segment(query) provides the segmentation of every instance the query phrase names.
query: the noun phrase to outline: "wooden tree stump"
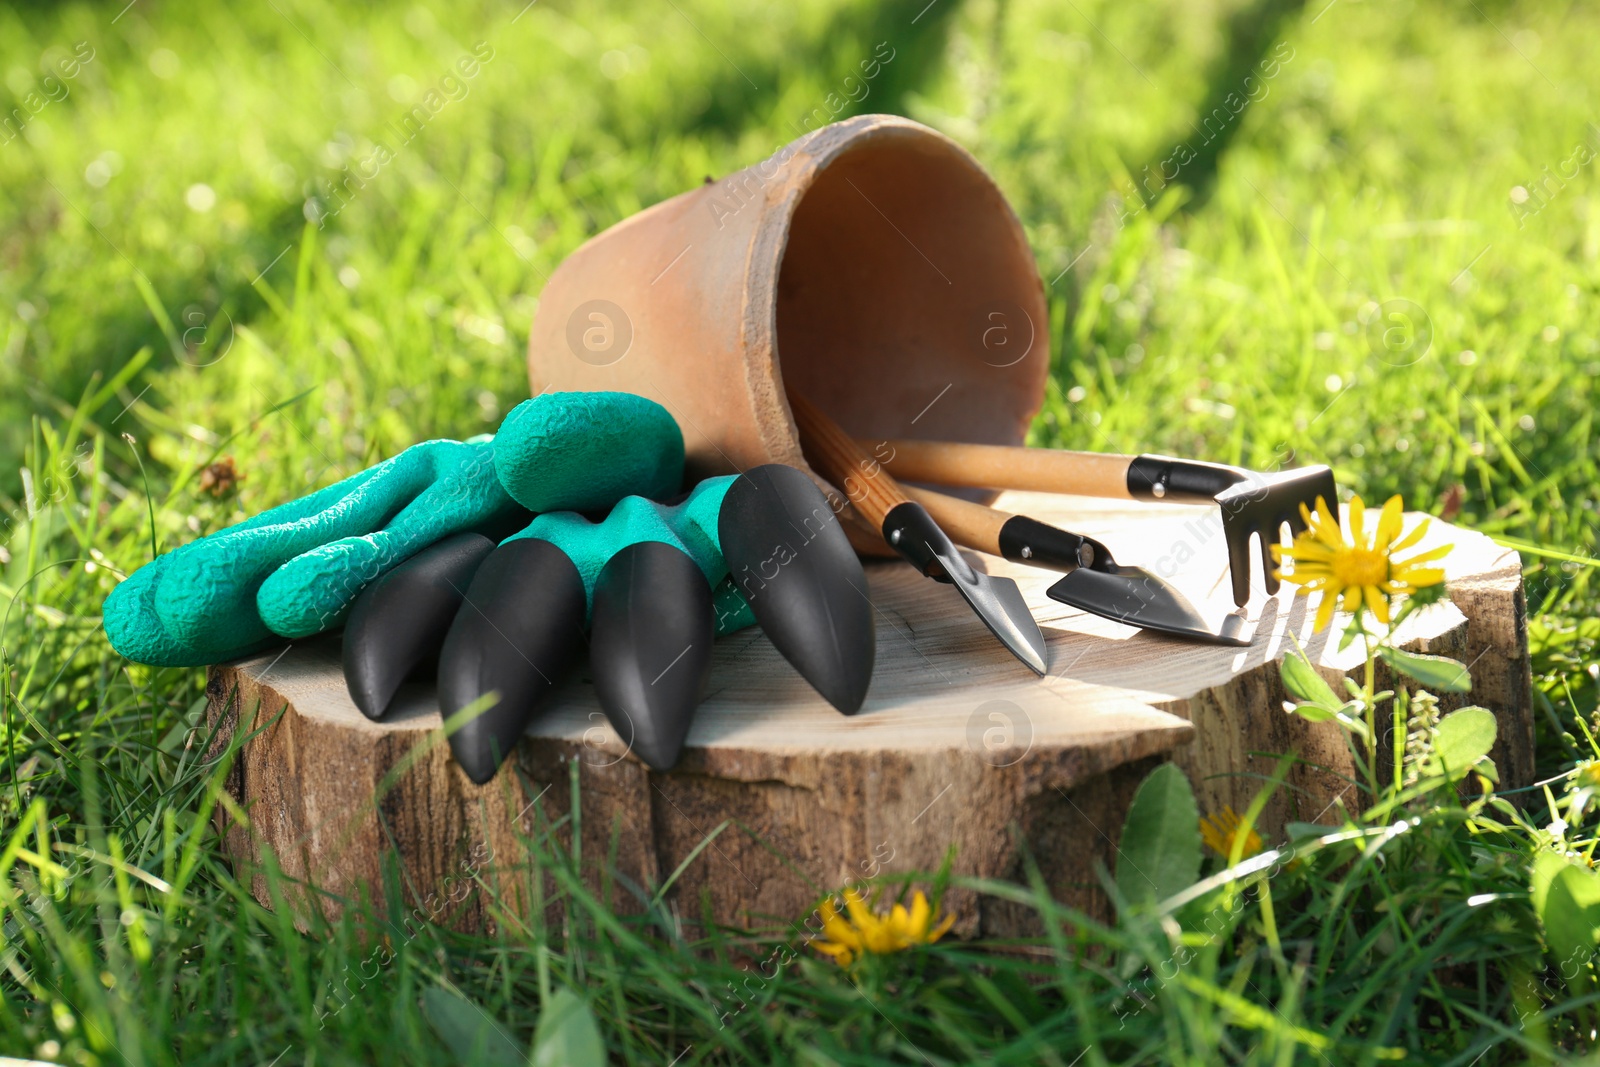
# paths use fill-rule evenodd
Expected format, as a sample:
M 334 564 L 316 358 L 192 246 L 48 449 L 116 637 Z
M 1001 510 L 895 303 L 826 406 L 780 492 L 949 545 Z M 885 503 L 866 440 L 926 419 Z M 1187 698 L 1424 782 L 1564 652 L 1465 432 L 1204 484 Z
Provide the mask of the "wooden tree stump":
M 900 562 L 868 565 L 878 624 L 877 672 L 864 709 L 852 719 L 838 715 L 808 688 L 756 629 L 723 638 L 681 765 L 656 774 L 630 755 L 603 718 L 587 678 L 576 678 L 531 729 L 509 765 L 488 786 L 474 787 L 452 762 L 430 685 L 409 685 L 384 723 L 366 721 L 346 695 L 336 641 L 325 638 L 210 670 L 208 712 L 220 747 L 246 730 L 226 787 L 249 824 L 218 810 L 227 852 L 252 871 L 255 895 L 269 904 L 263 847 L 289 877 L 318 888 L 290 904 L 329 911 L 365 896 L 383 905 L 384 870 L 399 872 L 406 905 L 469 927 L 486 921 L 478 895 L 452 889 L 513 870 L 535 816 L 558 821 L 581 795 L 578 847 L 595 876 L 614 846 L 616 871 L 638 886 L 656 887 L 682 866 L 670 893 L 681 915 L 749 926 L 789 920 L 808 912 L 821 893 L 876 874 L 937 869 L 952 846 L 958 873 L 1020 879 L 1023 841 L 1057 899 L 1100 915 L 1107 910 L 1094 865 L 1109 865 L 1133 789 L 1155 763 L 1172 758 L 1191 776 L 1204 812 L 1229 804 L 1242 811 L 1286 751 L 1301 757 L 1263 819 L 1269 833 L 1291 818 L 1317 822 L 1340 799 L 1354 807 L 1351 760 L 1338 728 L 1285 714 L 1278 663 L 1296 638 L 1331 681 L 1361 667 L 1359 646 L 1338 652 L 1336 633 L 1312 634 L 1310 601 L 1258 591 L 1250 606 L 1257 634 L 1249 649 L 1209 647 L 1136 631 L 1048 600 L 1053 574 L 983 557 L 982 566 L 1017 578 L 1050 643 L 1050 674 L 1040 680 L 1003 650 L 950 589 L 922 578 Z M 1506 789 L 1531 780 L 1533 762 L 1524 602 L 1518 556 L 1484 536 L 1435 522 L 1428 544 L 1450 542 L 1451 603 L 1437 604 L 1406 623 L 1409 646 L 1469 662 L 1476 702 L 1496 712 L 1500 733 L 1494 754 Z M 1220 618 L 1232 607 L 1217 509 L 1159 506 L 1011 492 L 998 505 L 1103 539 L 1120 560 L 1168 573 L 1196 605 Z M 1024 913 L 992 900 L 952 894 L 959 934 L 1011 935 L 1028 929 Z

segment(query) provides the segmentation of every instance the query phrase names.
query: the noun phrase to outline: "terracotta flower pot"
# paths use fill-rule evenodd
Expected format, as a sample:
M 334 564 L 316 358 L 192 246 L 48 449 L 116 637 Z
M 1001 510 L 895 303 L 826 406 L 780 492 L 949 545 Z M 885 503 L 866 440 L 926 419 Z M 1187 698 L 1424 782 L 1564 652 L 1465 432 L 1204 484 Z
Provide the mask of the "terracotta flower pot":
M 866 115 L 816 130 L 752 167 L 655 205 L 590 240 L 567 258 L 543 289 L 529 342 L 531 390 L 618 389 L 653 397 L 674 414 L 685 435 L 691 475 L 701 477 L 774 461 L 806 468 L 783 385 L 794 386 L 856 435 L 1020 444 L 1041 403 L 1049 364 L 1048 323 L 1043 287 L 1020 224 L 996 185 L 964 149 L 928 127 L 894 116 Z

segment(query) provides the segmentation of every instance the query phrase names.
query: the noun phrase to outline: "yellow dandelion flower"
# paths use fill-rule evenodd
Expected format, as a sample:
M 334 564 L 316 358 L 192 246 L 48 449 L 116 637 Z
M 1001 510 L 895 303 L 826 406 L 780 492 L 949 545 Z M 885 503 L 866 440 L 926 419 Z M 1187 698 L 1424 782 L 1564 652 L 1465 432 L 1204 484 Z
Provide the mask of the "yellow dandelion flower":
M 1385 626 L 1390 622 L 1390 598 L 1444 582 L 1444 569 L 1426 565 L 1442 559 L 1454 546 L 1444 545 L 1398 560 L 1396 554 L 1420 543 L 1430 524 L 1426 518 L 1402 538 L 1403 506 L 1398 494 L 1385 503 L 1370 538 L 1366 526 L 1366 509 L 1358 496 L 1351 499 L 1348 510 L 1350 537 L 1346 539 L 1327 503 L 1318 498 L 1315 514 L 1300 506 L 1309 527 L 1288 547 L 1270 546 L 1275 560 L 1280 563 L 1286 558 L 1293 561 L 1293 569 L 1279 572 L 1281 580 L 1297 585 L 1300 596 L 1319 591 L 1323 597 L 1314 622 L 1318 632 L 1328 626 L 1342 596 L 1344 611 L 1354 614 L 1366 608 Z
M 883 955 L 899 952 L 916 945 L 936 943 L 950 928 L 955 916 L 947 915 L 934 927 L 935 915 L 923 892 L 915 892 L 910 909 L 897 902 L 887 915 L 879 915 L 870 910 L 858 891 L 851 889 L 844 892 L 845 916 L 841 916 L 833 900 L 824 901 L 820 909 L 824 939 L 813 942 L 813 946 L 845 967 L 866 954 Z
M 1231 806 L 1224 806 L 1221 810 L 1200 820 L 1200 830 L 1203 842 L 1226 860 L 1231 859 L 1235 843 L 1241 831 L 1240 818 Z M 1253 827 L 1246 831 L 1240 858 L 1245 859 L 1258 854 L 1263 850 L 1264 842 Z

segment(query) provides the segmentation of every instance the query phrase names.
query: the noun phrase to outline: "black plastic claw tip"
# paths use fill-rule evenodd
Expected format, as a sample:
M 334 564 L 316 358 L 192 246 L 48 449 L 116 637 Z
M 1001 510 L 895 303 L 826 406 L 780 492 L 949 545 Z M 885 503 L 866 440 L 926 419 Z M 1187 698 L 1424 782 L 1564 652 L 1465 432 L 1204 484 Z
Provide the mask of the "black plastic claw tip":
M 353 701 L 368 719 L 381 719 L 404 680 L 413 670 L 436 659 L 475 572 L 494 548 L 492 540 L 475 533 L 453 535 L 419 552 L 373 581 L 354 601 L 344 629 L 342 655 L 346 684 Z
M 770 464 L 748 469 L 729 487 L 718 518 L 719 542 L 735 585 L 748 601 L 761 628 L 786 660 L 836 709 L 849 716 L 861 708 L 876 661 L 874 620 L 865 573 L 827 498 L 806 474 L 788 465 Z
M 458 727 L 449 739 L 453 754 L 471 780 L 481 785 L 491 779 L 542 705 L 582 655 L 586 599 L 581 576 L 569 556 L 552 544 L 528 537 L 507 542 L 492 552 L 479 568 L 439 654 L 438 689 L 441 710 L 446 720 L 488 694 L 498 694 L 492 705 Z
M 590 664 L 600 705 L 624 741 L 654 770 L 667 770 L 676 764 L 709 675 L 715 619 L 710 585 L 692 558 L 674 546 L 658 542 L 641 542 L 622 549 L 603 568 L 595 585 L 591 630 Z

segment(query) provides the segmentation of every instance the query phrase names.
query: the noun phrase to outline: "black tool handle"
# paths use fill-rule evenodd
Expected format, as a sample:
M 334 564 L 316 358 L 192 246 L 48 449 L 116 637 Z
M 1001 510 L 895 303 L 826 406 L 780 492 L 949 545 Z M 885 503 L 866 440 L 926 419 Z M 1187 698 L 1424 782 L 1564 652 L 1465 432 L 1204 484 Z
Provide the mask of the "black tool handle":
M 913 564 L 926 576 L 949 583 L 957 578 L 971 582 L 971 569 L 952 543 L 921 504 L 908 500 L 891 508 L 883 520 L 882 531 L 885 540 L 903 557 Z
M 1213 503 L 1216 496 L 1247 478 L 1247 472 L 1237 467 L 1154 454 L 1143 454 L 1133 458 L 1127 469 L 1126 480 L 1129 494 L 1136 499 L 1189 503 Z
M 998 540 L 1001 555 L 1008 560 L 1068 572 L 1081 567 L 1104 569 L 1113 563 L 1109 551 L 1097 541 L 1021 515 L 1014 515 L 1001 526 Z

